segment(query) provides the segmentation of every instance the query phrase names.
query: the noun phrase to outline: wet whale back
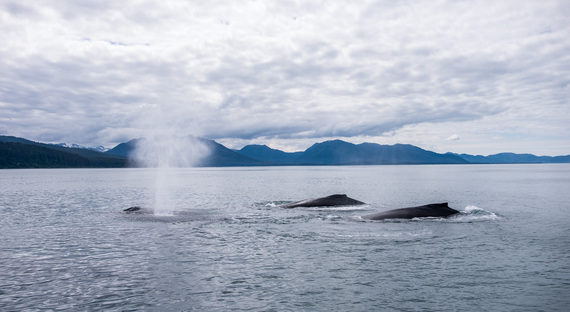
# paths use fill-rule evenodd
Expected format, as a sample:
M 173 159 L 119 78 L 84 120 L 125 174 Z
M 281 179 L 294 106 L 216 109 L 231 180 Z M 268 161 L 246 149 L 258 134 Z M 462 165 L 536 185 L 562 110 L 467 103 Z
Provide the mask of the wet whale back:
M 397 219 L 409 219 L 421 217 L 446 217 L 460 212 L 449 207 L 447 203 L 438 203 L 436 204 L 431 204 L 420 206 L 404 208 L 395 209 L 386 211 L 363 216 L 362 219 L 374 220 Z
M 153 210 L 149 208 L 145 208 L 138 206 L 133 206 L 123 210 L 123 212 L 129 213 L 142 214 L 153 214 L 154 212 Z
M 308 207 L 328 207 L 339 206 L 362 205 L 366 203 L 351 198 L 344 194 L 335 194 L 330 196 L 314 199 L 309 199 L 296 202 L 280 206 L 283 208 Z

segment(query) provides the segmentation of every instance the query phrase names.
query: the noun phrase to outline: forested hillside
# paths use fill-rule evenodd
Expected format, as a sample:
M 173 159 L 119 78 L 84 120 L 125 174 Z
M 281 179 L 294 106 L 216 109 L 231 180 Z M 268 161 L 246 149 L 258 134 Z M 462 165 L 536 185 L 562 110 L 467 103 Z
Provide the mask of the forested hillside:
M 90 151 L 85 151 L 78 149 L 72 149 L 55 146 L 32 144 L 16 142 L 4 142 L 0 141 L 0 169 L 17 168 L 83 168 L 87 167 L 100 168 L 106 168 L 127 167 L 128 159 L 116 156 L 112 157 L 106 154 Z M 78 153 L 86 153 L 82 155 Z

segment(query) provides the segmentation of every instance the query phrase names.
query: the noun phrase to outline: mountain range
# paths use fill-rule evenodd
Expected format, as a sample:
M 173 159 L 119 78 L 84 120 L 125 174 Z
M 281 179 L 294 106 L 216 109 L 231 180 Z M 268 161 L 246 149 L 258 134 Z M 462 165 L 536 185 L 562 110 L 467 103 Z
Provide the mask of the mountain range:
M 275 164 L 284 165 L 381 165 L 404 164 L 467 164 L 469 162 L 456 155 L 450 154 L 440 154 L 424 150 L 416 146 L 403 144 L 389 145 L 383 145 L 372 143 L 363 143 L 357 145 L 339 140 L 334 140 L 315 144 L 303 152 L 291 153 L 287 153 L 277 150 L 272 149 L 264 145 L 249 145 L 235 152 L 252 158 Z
M 212 140 L 191 137 L 209 148 L 210 154 L 197 165 L 203 167 L 251 166 L 356 165 L 392 165 L 415 164 L 495 164 L 518 163 L 570 163 L 570 156 L 538 156 L 526 154 L 502 153 L 488 156 L 448 153 L 442 154 L 429 151 L 407 144 L 384 145 L 373 143 L 354 144 L 340 140 L 327 141 L 315 144 L 303 152 L 288 153 L 262 145 L 248 145 L 239 150 L 232 150 Z M 105 152 L 101 152 L 86 148 L 41 143 L 10 136 L 0 136 L 0 168 L 48 168 L 105 167 L 110 168 L 140 166 L 140 160 L 134 158 L 133 152 L 141 139 L 136 139 L 120 144 Z
M 101 152 L 85 148 L 69 147 L 59 145 L 40 143 L 21 138 L 9 136 L 0 136 L 0 168 L 70 168 L 81 167 L 104 168 L 110 168 L 127 167 L 129 164 L 129 158 L 123 157 Z

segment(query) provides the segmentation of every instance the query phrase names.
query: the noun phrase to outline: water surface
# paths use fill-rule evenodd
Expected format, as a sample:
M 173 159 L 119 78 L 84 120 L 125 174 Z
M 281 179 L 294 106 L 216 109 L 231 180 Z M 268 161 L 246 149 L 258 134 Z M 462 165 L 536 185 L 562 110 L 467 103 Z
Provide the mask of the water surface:
M 477 165 L 220 168 L 195 168 L 171 170 L 156 185 L 157 172 L 153 169 L 92 169 L 0 170 L 0 311 L 36 310 L 183 311 L 368 311 L 372 310 L 417 311 L 453 310 L 470 311 L 564 311 L 570 303 L 570 217 L 570 166 L 565 164 L 545 165 Z M 445 201 L 463 214 L 447 219 L 364 221 L 359 216 L 383 210 Z M 342 193 L 369 204 L 356 207 L 280 209 L 279 203 Z M 127 215 L 120 211 L 134 205 L 148 207 L 169 205 L 162 215 Z M 154 202 L 157 188 L 161 192 L 160 203 Z

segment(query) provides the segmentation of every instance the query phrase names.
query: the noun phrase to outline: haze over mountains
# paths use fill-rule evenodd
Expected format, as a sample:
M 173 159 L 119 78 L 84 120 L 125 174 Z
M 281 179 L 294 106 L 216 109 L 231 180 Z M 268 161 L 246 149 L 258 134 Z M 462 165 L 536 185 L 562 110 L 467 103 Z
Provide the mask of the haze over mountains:
M 366 165 L 389 164 L 466 164 L 468 162 L 458 156 L 449 154 L 440 154 L 424 150 L 415 146 L 411 145 L 398 144 L 394 145 L 383 145 L 371 143 L 354 144 L 339 140 L 335 140 L 315 144 L 303 152 L 293 153 L 287 153 L 277 150 L 272 149 L 264 145 L 249 145 L 236 152 L 251 158 L 279 164 L 296 165 Z
M 196 165 L 202 167 L 251 166 L 311 165 L 392 165 L 415 164 L 479 164 L 532 163 L 570 163 L 570 155 L 564 156 L 537 156 L 530 154 L 522 154 L 504 153 L 486 156 L 448 153 L 442 154 L 425 150 L 415 146 L 406 144 L 384 145 L 373 143 L 352 144 L 341 140 L 327 141 L 315 144 L 303 152 L 289 153 L 274 149 L 264 145 L 248 145 L 239 150 L 232 150 L 212 140 L 200 138 L 191 138 L 207 147 L 210 153 Z M 133 156 L 136 145 L 143 139 L 137 139 L 122 143 L 105 152 L 100 152 L 91 149 L 41 143 L 9 136 L 0 136 L 0 168 L 30 168 L 119 167 L 140 166 L 141 162 Z

